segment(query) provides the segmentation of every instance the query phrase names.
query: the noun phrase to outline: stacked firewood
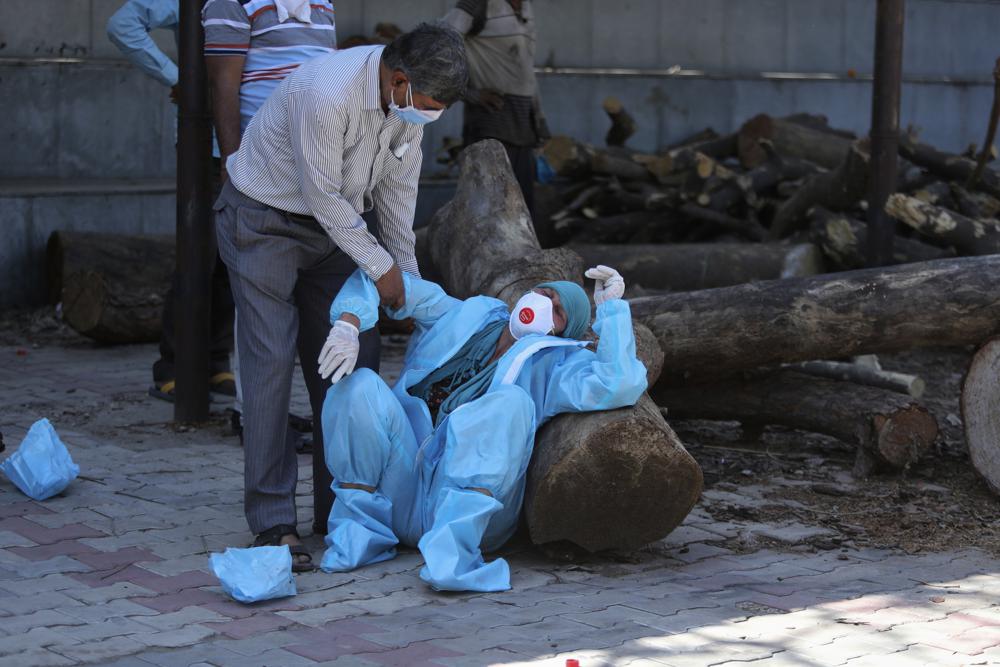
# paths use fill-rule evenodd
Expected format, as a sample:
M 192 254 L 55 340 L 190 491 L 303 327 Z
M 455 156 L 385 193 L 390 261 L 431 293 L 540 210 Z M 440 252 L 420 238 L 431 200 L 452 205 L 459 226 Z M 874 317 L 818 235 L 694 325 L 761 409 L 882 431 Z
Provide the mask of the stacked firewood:
M 825 433 L 858 444 L 857 473 L 906 468 L 930 449 L 938 433 L 934 418 L 919 402 L 923 381 L 882 369 L 873 354 L 936 344 L 980 344 L 993 334 L 1000 323 L 973 320 L 979 307 L 995 308 L 981 297 L 998 291 L 979 282 L 999 265 L 995 260 L 948 260 L 1000 253 L 1000 174 L 989 168 L 978 170 L 974 156 L 946 154 L 908 134 L 901 137 L 897 191 L 885 208 L 898 222 L 892 262 L 906 267 L 806 278 L 865 267 L 870 150 L 868 139 L 831 127 L 823 116 L 799 114 L 783 118 L 760 115 L 749 120 L 734 134 L 721 136 L 708 129 L 659 153 L 638 152 L 624 145 L 637 126 L 617 99 L 604 102 L 612 124 L 604 147 L 590 146 L 566 137 L 554 137 L 541 152 L 558 177 L 545 191 L 534 223 L 543 245 L 569 247 L 590 264 L 599 262 L 617 267 L 631 286 L 636 318 L 654 330 L 666 356 L 663 375 L 652 394 L 673 418 L 736 420 L 752 434 L 771 423 Z M 1000 489 L 1000 425 L 984 414 L 976 421 L 981 434 L 969 434 L 969 442 L 973 461 L 994 487 Z M 966 411 L 987 412 L 987 398 L 965 399 Z M 985 392 L 982 379 L 965 389 Z M 980 355 L 988 365 L 1000 353 Z M 971 287 L 986 291 L 968 298 Z

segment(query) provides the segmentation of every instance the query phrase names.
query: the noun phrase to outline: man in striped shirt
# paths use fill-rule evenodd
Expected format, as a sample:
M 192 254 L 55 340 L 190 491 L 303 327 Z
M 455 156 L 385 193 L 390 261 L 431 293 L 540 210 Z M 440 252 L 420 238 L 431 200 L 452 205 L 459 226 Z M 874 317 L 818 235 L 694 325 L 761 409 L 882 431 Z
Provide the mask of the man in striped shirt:
M 327 0 L 207 0 L 202 11 L 205 40 L 204 50 L 212 94 L 214 120 L 225 174 L 225 159 L 238 148 L 241 136 L 253 116 L 285 77 L 302 63 L 313 58 L 336 50 L 336 38 L 334 6 Z
M 226 180 L 225 160 L 239 148 L 241 137 L 251 119 L 284 78 L 306 60 L 333 52 L 337 47 L 334 8 L 328 0 L 206 0 L 202 12 L 205 40 L 204 49 L 212 98 L 213 116 L 221 158 L 221 179 Z M 332 493 L 326 481 L 327 471 L 320 447 L 313 447 L 314 475 L 318 482 L 314 488 L 314 506 L 318 515 L 326 516 L 332 503 Z M 242 417 L 244 411 L 240 381 L 239 355 L 237 350 L 233 357 L 237 394 L 235 407 Z M 319 421 L 314 420 L 313 444 L 321 443 Z
M 245 513 L 257 545 L 288 544 L 296 556 L 296 569 L 306 569 L 309 557 L 299 544 L 295 503 L 296 453 L 285 444 L 285 422 L 297 346 L 315 416 L 320 414 L 328 385 L 318 374 L 318 358 L 330 327 L 329 306 L 342 285 L 358 266 L 374 281 L 383 304 L 399 308 L 405 301 L 401 271 L 418 275 L 412 227 L 421 161 L 422 127 L 462 96 L 469 76 L 462 37 L 447 27 L 423 25 L 389 44 L 339 51 L 308 61 L 285 78 L 250 122 L 237 151 L 226 160 L 229 178 L 215 207 L 220 252 L 230 271 L 238 318 L 237 337 L 244 395 Z M 364 335 L 359 365 L 377 368 L 378 338 L 374 328 Z M 369 232 L 361 214 L 374 208 L 378 216 L 378 239 Z M 324 531 L 326 519 L 317 509 L 313 526 Z M 313 443 L 322 456 L 322 441 Z M 330 485 L 330 478 L 313 483 Z

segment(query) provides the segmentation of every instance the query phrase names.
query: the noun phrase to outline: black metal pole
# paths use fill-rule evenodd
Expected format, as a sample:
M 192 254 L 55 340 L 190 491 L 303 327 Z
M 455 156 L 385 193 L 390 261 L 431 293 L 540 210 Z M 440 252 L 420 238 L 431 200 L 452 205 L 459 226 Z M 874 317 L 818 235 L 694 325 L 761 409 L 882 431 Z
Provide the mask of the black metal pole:
M 884 206 L 889 196 L 895 191 L 897 175 L 905 0 L 878 0 L 876 25 L 871 136 L 871 175 L 869 187 L 868 207 L 868 266 L 884 266 L 891 261 L 896 222 L 885 213 Z
M 175 420 L 183 422 L 205 421 L 209 413 L 210 272 L 214 246 L 211 242 L 211 125 L 208 105 L 207 76 L 203 53 L 203 32 L 201 24 L 201 11 L 204 0 L 179 0 L 179 113 L 177 155 L 177 194 L 176 261 L 177 277 L 174 314 L 176 347 L 175 352 Z

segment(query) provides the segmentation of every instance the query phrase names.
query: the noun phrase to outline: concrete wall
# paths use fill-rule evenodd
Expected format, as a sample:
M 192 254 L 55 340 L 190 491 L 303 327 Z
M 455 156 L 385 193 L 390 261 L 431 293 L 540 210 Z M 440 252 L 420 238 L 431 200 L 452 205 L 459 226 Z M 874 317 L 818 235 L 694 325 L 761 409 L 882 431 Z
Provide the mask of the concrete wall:
M 608 126 L 599 103 L 608 94 L 622 98 L 641 126 L 631 146 L 654 150 L 708 126 L 727 133 L 758 112 L 781 114 L 802 111 L 827 114 L 833 124 L 863 134 L 868 128 L 875 0 L 536 0 L 539 28 L 538 62 L 543 101 L 553 130 L 599 144 Z M 166 90 L 124 62 L 105 36 L 105 22 L 122 0 L 0 0 L 0 186 L 16 180 L 46 181 L 45 195 L 13 196 L 18 188 L 0 187 L 0 231 L 13 241 L 0 252 L 0 306 L 33 302 L 42 291 L 31 286 L 43 230 L 58 225 L 138 231 L 169 228 L 173 213 L 173 198 L 164 194 L 130 192 L 122 183 L 173 178 L 175 168 L 174 137 L 175 107 L 169 103 Z M 990 106 L 992 66 L 997 54 L 995 27 L 1000 24 L 1000 0 L 908 0 L 902 122 L 919 127 L 928 141 L 954 151 L 981 140 Z M 443 14 L 454 0 L 336 0 L 339 37 L 371 31 L 378 21 L 393 21 L 405 29 Z M 457 107 L 427 129 L 424 143 L 426 175 L 443 175 L 433 156 L 445 137 L 461 135 L 461 110 Z M 69 194 L 78 179 L 104 179 L 109 183 L 105 194 L 90 194 L 83 200 Z M 169 55 L 176 52 L 172 33 L 160 30 L 153 36 Z M 666 77 L 663 71 L 676 65 L 684 72 Z

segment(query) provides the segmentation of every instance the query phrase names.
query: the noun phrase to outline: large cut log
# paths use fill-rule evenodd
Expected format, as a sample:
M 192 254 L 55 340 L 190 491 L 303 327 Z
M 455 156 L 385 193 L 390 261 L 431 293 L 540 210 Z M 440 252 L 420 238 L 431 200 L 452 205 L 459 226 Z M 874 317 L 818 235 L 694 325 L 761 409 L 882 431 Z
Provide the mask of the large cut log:
M 698 498 L 702 484 L 701 470 L 646 396 L 637 407 L 605 412 L 563 415 L 546 424 L 538 433 L 529 470 L 524 509 L 531 538 L 537 544 L 566 540 L 590 551 L 634 548 L 665 536 L 683 520 Z M 583 275 L 581 258 L 570 250 L 540 250 L 502 144 L 489 139 L 466 148 L 459 158 L 460 173 L 455 198 L 434 216 L 430 229 L 431 254 L 444 279 L 444 287 L 456 297 L 487 293 L 511 303 L 538 282 L 559 278 L 579 281 Z
M 818 249 L 810 244 L 795 246 L 778 243 L 754 244 L 728 243 L 687 244 L 574 244 L 569 247 L 580 255 L 588 266 L 603 264 L 617 268 L 629 285 L 640 285 L 647 289 L 679 291 L 684 290 L 696 290 L 733 285 L 756 281 L 821 273 L 822 265 Z M 813 261 L 802 261 L 803 253 Z
M 843 213 L 836 213 L 818 207 L 808 211 L 811 222 L 811 240 L 822 248 L 824 255 L 837 270 L 863 269 L 867 264 L 867 225 Z M 897 236 L 893 243 L 892 265 L 926 261 L 954 256 L 953 251 L 924 243 L 915 239 Z
M 700 386 L 660 386 L 653 392 L 658 405 L 666 407 L 671 418 L 682 418 L 737 421 L 749 426 L 781 425 L 830 435 L 846 442 L 858 445 L 861 455 L 859 468 L 865 472 L 871 459 L 882 467 L 897 470 L 913 464 L 931 448 L 939 430 L 933 416 L 913 398 L 887 390 L 803 374 L 793 371 L 783 371 L 764 376 Z
M 950 259 L 804 278 L 762 282 L 716 289 L 632 299 L 633 316 L 650 327 L 666 353 L 662 381 L 687 377 L 694 380 L 709 379 L 765 365 L 897 351 L 932 345 L 953 346 L 978 344 L 1000 329 L 1000 256 Z
M 745 168 L 753 168 L 767 160 L 767 154 L 760 144 L 760 140 L 767 140 L 771 142 L 778 153 L 785 156 L 807 160 L 829 169 L 835 168 L 842 162 L 853 140 L 839 132 L 828 129 L 818 129 L 814 124 L 802 122 L 801 118 L 793 117 L 789 119 L 774 118 L 765 114 L 761 114 L 747 121 L 740 129 L 738 140 L 740 161 Z
M 889 215 L 911 227 L 926 236 L 954 246 L 959 253 L 965 255 L 988 255 L 1000 252 L 1000 223 L 996 220 L 979 220 L 966 217 L 960 214 L 922 201 L 916 198 L 897 193 L 889 197 L 885 209 Z
M 972 464 L 995 493 L 1000 494 L 1000 338 L 993 338 L 984 344 L 973 357 L 963 383 L 961 398 L 961 407 L 966 440 Z
M 703 481 L 701 470 L 686 451 L 649 397 L 644 396 L 634 408 L 603 412 L 561 415 L 552 420 L 539 433 L 528 474 L 524 510 L 532 541 L 540 544 L 569 541 L 589 551 L 632 548 L 660 539 L 683 521 L 700 495 Z M 584 493 L 583 486 L 593 484 L 594 488 Z
M 160 339 L 163 303 L 174 269 L 174 239 L 168 236 L 150 236 L 58 231 L 50 236 L 47 248 L 47 272 L 51 299 L 62 302 L 63 318 L 74 330 L 97 341 L 105 343 L 129 343 L 154 342 Z
M 812 208 L 818 206 L 834 210 L 842 210 L 854 206 L 865 196 L 868 182 L 870 158 L 869 152 L 862 142 L 856 142 L 850 145 L 840 165 L 832 171 L 817 174 L 807 179 L 796 193 L 779 207 L 772 222 L 771 231 L 772 238 L 780 238 L 794 230 L 797 225 L 805 219 L 808 211 Z
M 971 178 L 976 169 L 976 162 L 969 158 L 940 151 L 929 145 L 918 142 L 911 136 L 905 134 L 900 137 L 899 146 L 899 151 L 901 155 L 911 162 L 932 172 L 941 178 L 951 181 L 957 181 L 964 184 Z M 1000 173 L 990 168 L 985 168 L 976 183 L 975 187 L 996 197 L 1000 197 Z

